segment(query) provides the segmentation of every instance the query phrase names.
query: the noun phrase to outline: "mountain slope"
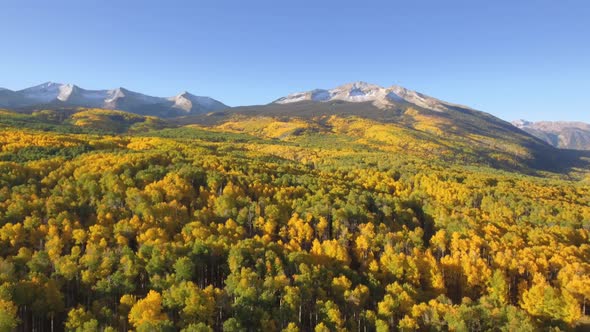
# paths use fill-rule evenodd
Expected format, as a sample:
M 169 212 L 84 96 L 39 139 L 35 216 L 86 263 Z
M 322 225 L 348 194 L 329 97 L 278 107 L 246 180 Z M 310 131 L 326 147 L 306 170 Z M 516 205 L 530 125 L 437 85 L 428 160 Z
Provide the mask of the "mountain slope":
M 23 98 L 16 92 L 8 89 L 0 88 L 0 107 L 4 108 L 8 108 L 12 105 L 17 105 L 22 102 Z
M 321 89 L 317 89 L 305 92 L 294 93 L 278 99 L 273 103 L 280 104 L 287 104 L 305 101 L 320 102 L 342 101 L 355 103 L 364 102 L 369 102 L 377 107 L 385 109 L 400 103 L 407 103 L 437 111 L 446 111 L 449 107 L 458 106 L 422 94 L 399 86 L 394 86 L 387 88 L 381 87 L 377 85 L 359 81 L 345 84 L 329 90 Z
M 201 96 L 197 96 L 185 91 L 178 95 L 173 97 L 168 98 L 168 100 L 174 103 L 172 107 L 179 110 L 183 111 L 187 114 L 196 113 L 204 113 L 212 111 L 215 111 L 227 108 L 227 106 L 220 102 L 212 98 L 208 97 Z
M 556 149 L 539 139 L 490 114 L 430 97 L 420 93 L 400 87 L 383 88 L 376 85 L 362 82 L 356 82 L 339 86 L 333 89 L 320 89 L 291 94 L 266 105 L 236 107 L 219 112 L 186 117 L 172 120 L 178 124 L 196 124 L 215 127 L 220 130 L 228 130 L 281 139 L 295 139 L 308 135 L 342 134 L 381 149 L 397 153 L 414 154 L 420 157 L 475 164 L 484 164 L 502 168 L 515 168 L 558 169 L 562 163 L 557 156 Z M 304 126 L 293 126 L 294 120 L 305 122 Z M 269 124 L 264 129 L 262 124 Z
M 70 107 L 101 108 L 115 110 L 121 110 L 142 115 L 165 117 L 172 117 L 190 114 L 204 113 L 223 109 L 228 107 L 217 100 L 207 97 L 196 96 L 185 92 L 179 95 L 167 98 L 150 96 L 122 88 L 107 90 L 87 90 L 74 85 L 48 82 L 36 86 L 17 91 L 5 90 L 0 90 L 0 107 L 11 109 L 36 109 L 45 108 L 50 109 Z
M 590 150 L 590 124 L 579 122 L 551 122 L 549 121 L 533 122 L 522 120 L 512 122 L 515 126 L 535 136 L 556 147 L 560 148 L 580 150 Z
M 0 90 L 0 106 L 10 104 L 13 108 L 34 111 L 39 109 L 79 111 L 80 105 L 89 105 L 83 108 L 101 108 L 111 110 L 122 110 L 140 115 L 169 118 L 168 125 L 173 124 L 179 126 L 195 124 L 223 132 L 243 133 L 264 138 L 308 142 L 311 136 L 321 140 L 352 140 L 366 148 L 403 154 L 426 159 L 474 165 L 486 165 L 504 169 L 561 171 L 586 164 L 583 154 L 561 151 L 511 124 L 487 113 L 444 101 L 398 86 L 386 88 L 363 82 L 353 82 L 330 89 L 319 89 L 291 94 L 266 105 L 246 106 L 230 108 L 212 98 L 195 96 L 187 92 L 168 98 L 153 97 L 122 88 L 110 90 L 86 90 L 74 85 L 47 83 L 19 91 Z M 102 130 L 109 129 L 102 124 L 108 123 L 104 114 L 91 124 Z

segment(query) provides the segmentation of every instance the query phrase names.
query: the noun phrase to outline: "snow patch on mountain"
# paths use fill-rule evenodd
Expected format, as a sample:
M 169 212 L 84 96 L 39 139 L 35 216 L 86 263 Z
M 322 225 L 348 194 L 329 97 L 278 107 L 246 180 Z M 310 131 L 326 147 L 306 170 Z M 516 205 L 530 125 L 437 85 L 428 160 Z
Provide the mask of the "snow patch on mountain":
M 208 97 L 201 96 L 197 96 L 185 91 L 178 95 L 177 96 L 168 98 L 168 100 L 174 103 L 174 108 L 182 110 L 188 113 L 193 111 L 204 110 L 208 112 L 212 111 L 216 111 L 222 109 L 227 108 L 227 106 L 220 102 L 212 98 Z
M 57 99 L 63 101 L 67 101 L 74 91 L 75 87 L 75 85 L 71 84 L 66 84 L 58 87 L 58 94 Z
M 163 116 L 178 116 L 178 110 L 183 110 L 182 114 L 208 112 L 228 108 L 224 104 L 210 97 L 198 96 L 185 92 L 173 97 L 155 97 L 128 90 L 122 87 L 109 90 L 86 90 L 72 84 L 63 84 L 52 82 L 47 82 L 39 85 L 17 91 L 5 89 L 0 89 L 0 105 L 7 108 L 67 106 L 76 107 L 95 107 L 128 111 Z
M 105 100 L 107 99 L 109 95 L 109 91 L 107 90 L 91 90 L 79 89 L 78 91 L 79 97 L 86 100 L 99 101 Z
M 533 122 L 522 119 L 520 119 L 512 122 L 513 125 L 521 129 L 525 127 L 533 124 Z
M 441 112 L 445 111 L 452 105 L 439 100 L 399 86 L 394 86 L 387 88 L 365 82 L 360 81 L 342 85 L 328 90 L 320 89 L 304 92 L 298 92 L 278 99 L 273 103 L 284 104 L 307 101 L 320 102 L 326 102 L 336 100 L 355 103 L 362 102 L 371 102 L 376 106 L 382 108 L 387 108 L 396 103 L 404 102 L 416 105 L 420 107 Z
M 37 103 L 47 103 L 55 100 L 59 95 L 62 84 L 51 82 L 47 82 L 42 84 L 21 90 L 17 92 L 25 98 L 33 101 Z
M 107 97 L 104 101 L 106 102 L 104 103 L 111 103 L 117 100 L 125 97 L 125 94 L 122 88 L 116 88 L 118 89 L 109 90 L 107 93 Z

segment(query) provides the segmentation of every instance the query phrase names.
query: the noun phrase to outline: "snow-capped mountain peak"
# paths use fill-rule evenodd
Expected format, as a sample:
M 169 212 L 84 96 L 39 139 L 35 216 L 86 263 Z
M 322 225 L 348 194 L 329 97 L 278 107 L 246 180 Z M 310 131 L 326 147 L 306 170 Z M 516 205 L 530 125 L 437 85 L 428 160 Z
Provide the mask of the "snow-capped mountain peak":
M 151 96 L 129 90 L 123 87 L 107 90 L 85 90 L 73 84 L 64 84 L 52 82 L 46 82 L 39 85 L 17 91 L 1 90 L 0 99 L 0 107 L 9 108 L 66 107 L 92 107 L 110 109 L 115 109 L 148 115 L 155 115 L 164 117 L 216 111 L 228 107 L 222 103 L 212 98 L 193 95 L 185 91 L 177 96 L 168 98 Z
M 50 82 L 45 82 L 45 83 L 18 91 L 17 92 L 27 99 L 33 100 L 38 103 L 45 103 L 50 102 L 58 98 L 60 94 L 60 88 L 64 85 L 60 83 Z
M 291 94 L 285 97 L 280 98 L 274 103 L 284 104 L 309 100 L 310 101 L 321 102 L 333 100 L 341 100 L 351 102 L 361 102 L 374 101 L 380 98 L 384 97 L 384 88 L 374 84 L 359 81 L 341 85 L 335 88 L 329 90 L 321 89 L 317 89 L 305 92 L 300 92 Z
M 399 86 L 394 86 L 386 88 L 373 84 L 361 81 L 341 85 L 332 89 L 317 89 L 305 92 L 294 93 L 278 99 L 273 103 L 284 104 L 307 101 L 318 102 L 326 102 L 336 100 L 348 102 L 371 102 L 376 106 L 382 108 L 387 108 L 396 103 L 408 103 L 432 110 L 437 111 L 445 111 L 450 104 L 441 101 Z
M 120 88 L 113 89 L 108 91 L 108 98 L 106 99 L 105 100 L 106 103 L 110 103 L 113 102 L 118 99 L 124 98 L 126 95 L 127 90 L 125 88 L 119 87 Z
M 191 110 L 193 106 L 192 100 L 191 99 L 192 95 L 185 91 L 173 97 L 168 98 L 168 100 L 172 101 L 174 103 L 173 107 L 184 111 L 187 112 Z
M 532 124 L 532 123 L 533 122 L 522 119 L 520 119 L 512 122 L 513 125 L 521 129 Z
M 48 81 L 35 86 L 31 87 L 24 90 L 36 90 L 49 89 L 63 85 L 62 83 L 58 83 L 50 81 Z
M 193 96 L 195 96 L 187 91 L 183 91 L 176 96 L 177 97 L 184 97 L 189 98 Z
M 27 99 L 31 99 L 39 103 L 47 103 L 56 100 L 60 101 L 65 102 L 79 89 L 76 85 L 72 84 L 65 84 L 53 82 L 45 82 L 45 83 L 18 91 L 17 92 Z
M 352 82 L 341 85 L 335 88 L 334 90 L 348 90 L 367 91 L 373 91 L 383 89 L 381 86 L 374 84 L 362 81 L 355 81 L 357 82 Z
M 199 96 L 194 95 L 186 91 L 184 91 L 179 94 L 173 97 L 167 98 L 174 103 L 173 107 L 182 110 L 186 112 L 190 112 L 196 110 L 216 111 L 222 109 L 227 108 L 227 106 L 214 99 L 209 97 Z
M 372 101 L 384 98 L 386 94 L 385 89 L 377 85 L 360 81 L 342 85 L 331 90 L 332 95 L 337 99 L 348 101 L 357 102 Z
M 78 88 L 78 87 L 72 84 L 62 84 L 64 85 L 59 85 L 58 89 L 59 93 L 58 94 L 57 99 L 63 101 L 67 101 L 70 97 Z
M 405 101 L 423 108 L 429 109 L 441 112 L 443 112 L 447 110 L 449 106 L 461 106 L 459 105 L 454 105 L 440 100 L 406 88 L 399 86 L 395 85 L 388 89 L 392 93 L 398 98 Z

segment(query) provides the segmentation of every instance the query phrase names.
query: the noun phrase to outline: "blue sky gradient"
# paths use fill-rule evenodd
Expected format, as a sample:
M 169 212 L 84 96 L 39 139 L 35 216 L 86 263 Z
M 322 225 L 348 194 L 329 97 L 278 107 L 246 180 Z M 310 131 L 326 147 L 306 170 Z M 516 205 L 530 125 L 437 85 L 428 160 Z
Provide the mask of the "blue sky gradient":
M 48 81 L 76 84 L 87 89 L 123 87 L 148 94 L 170 96 L 186 90 L 195 94 L 211 96 L 230 105 L 264 104 L 289 93 L 317 88 L 330 88 L 348 82 L 361 80 L 385 86 L 396 84 L 445 100 L 471 106 L 508 120 L 523 118 L 531 120 L 577 120 L 590 122 L 590 13 L 590 1 L 553 0 L 507 1 L 439 0 L 419 1 L 139 1 L 8 0 L 0 3 L 0 28 L 2 32 L 0 56 L 0 86 L 15 90 Z

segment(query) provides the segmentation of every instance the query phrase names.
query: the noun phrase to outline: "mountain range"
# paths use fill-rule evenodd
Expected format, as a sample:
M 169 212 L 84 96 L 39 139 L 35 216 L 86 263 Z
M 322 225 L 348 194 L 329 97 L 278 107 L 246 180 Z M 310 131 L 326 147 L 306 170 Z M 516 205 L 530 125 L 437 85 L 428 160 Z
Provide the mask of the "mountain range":
M 405 88 L 400 86 L 394 86 L 387 88 L 361 81 L 345 84 L 329 90 L 321 89 L 317 89 L 305 92 L 294 93 L 278 99 L 273 103 L 280 104 L 286 104 L 306 101 L 321 102 L 340 101 L 357 103 L 360 102 L 369 102 L 377 107 L 385 109 L 395 106 L 396 103 L 409 103 L 420 107 L 443 112 L 449 109 L 449 107 L 457 106 L 422 94 Z
M 265 105 L 230 107 L 213 98 L 195 95 L 185 91 L 173 97 L 161 97 L 151 96 L 123 88 L 96 90 L 87 90 L 72 84 L 65 84 L 49 82 L 17 91 L 0 88 L 0 108 L 29 112 L 42 109 L 95 108 L 124 111 L 141 115 L 168 118 L 180 124 L 217 124 L 227 121 L 229 117 L 238 115 L 253 116 L 282 116 L 310 118 L 325 115 L 338 115 L 359 116 L 379 121 L 398 123 L 416 129 L 441 130 L 444 135 L 477 135 L 492 136 L 505 135 L 508 139 L 514 135 L 522 135 L 521 130 L 555 147 L 569 149 L 590 150 L 590 125 L 578 122 L 531 122 L 523 120 L 515 121 L 510 124 L 489 114 L 464 106 L 446 102 L 400 86 L 382 87 L 377 85 L 359 81 L 342 85 L 329 89 L 317 89 L 289 94 Z
M 376 85 L 363 82 L 356 82 L 343 85 L 329 90 L 319 89 L 303 92 L 294 93 L 276 100 L 274 104 L 286 104 L 306 102 L 327 102 L 340 101 L 356 103 L 363 102 L 369 102 L 378 108 L 387 109 L 393 107 L 397 104 L 404 103 L 410 104 L 434 111 L 443 112 L 448 112 L 455 108 L 470 109 L 467 107 L 450 103 L 398 86 L 384 88 Z M 585 150 L 590 150 L 590 124 L 579 122 L 564 122 L 560 121 L 554 122 L 549 121 L 533 122 L 522 120 L 512 121 L 513 125 L 555 147 L 566 149 Z
M 523 120 L 518 120 L 513 122 L 514 125 L 530 134 L 535 136 L 556 147 L 560 148 L 582 150 L 590 150 L 590 124 L 579 122 L 570 122 L 558 121 L 554 122 L 546 121 L 534 122 Z
M 122 87 L 108 90 L 87 90 L 72 84 L 66 84 L 47 82 L 42 84 L 21 90 L 15 91 L 4 89 L 0 89 L 0 107 L 11 109 L 45 109 L 72 107 L 80 107 L 99 108 L 125 111 L 142 115 L 152 115 L 162 117 L 171 117 L 211 112 L 227 108 L 228 106 L 212 98 L 194 95 L 185 91 L 173 97 L 155 97 L 128 90 Z

